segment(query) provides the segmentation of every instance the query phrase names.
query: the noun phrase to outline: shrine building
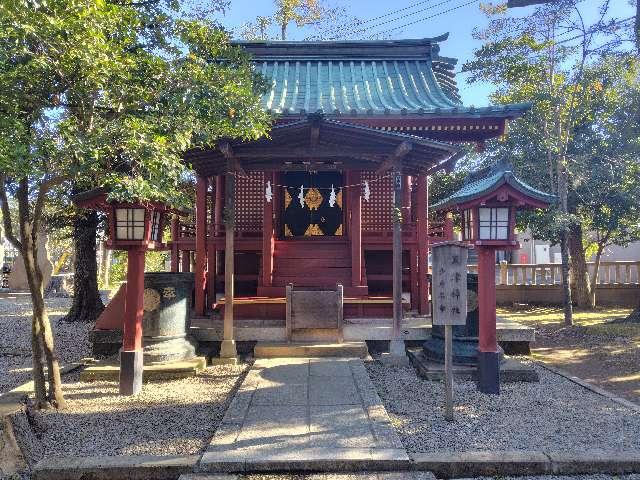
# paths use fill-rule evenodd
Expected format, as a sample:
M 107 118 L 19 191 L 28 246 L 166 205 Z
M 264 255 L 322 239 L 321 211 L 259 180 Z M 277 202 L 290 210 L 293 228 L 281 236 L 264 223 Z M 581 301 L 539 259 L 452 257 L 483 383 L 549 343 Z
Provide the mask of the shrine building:
M 344 321 L 359 325 L 393 318 L 393 221 L 400 224 L 401 280 L 401 309 L 419 315 L 429 315 L 428 261 L 429 243 L 452 238 L 453 225 L 429 215 L 428 177 L 441 170 L 451 171 L 465 152 L 464 143 L 482 149 L 485 141 L 505 134 L 508 121 L 520 117 L 530 106 L 526 104 L 477 107 L 462 105 L 455 78 L 456 59 L 440 56 L 440 45 L 448 36 L 414 40 L 304 42 L 278 41 L 236 42 L 252 55 L 256 70 L 271 81 L 271 89 L 262 98 L 262 107 L 276 117 L 268 138 L 253 141 L 227 140 L 210 149 L 187 152 L 185 160 L 197 174 L 195 215 L 190 220 L 173 220 L 171 248 L 172 271 L 194 271 L 196 284 L 194 313 L 198 327 L 214 329 L 221 325 L 227 301 L 225 293 L 233 299 L 232 317 L 236 327 L 250 328 L 241 340 L 261 340 L 258 327 L 265 324 L 284 329 L 287 285 L 312 289 L 333 289 L 339 282 L 344 288 Z

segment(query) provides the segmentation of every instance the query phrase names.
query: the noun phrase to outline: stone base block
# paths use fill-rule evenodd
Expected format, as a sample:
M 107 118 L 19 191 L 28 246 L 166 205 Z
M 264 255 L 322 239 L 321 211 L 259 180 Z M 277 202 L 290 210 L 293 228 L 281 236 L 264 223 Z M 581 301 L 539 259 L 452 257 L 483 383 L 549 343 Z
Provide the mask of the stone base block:
M 368 358 L 368 349 L 365 342 L 322 343 L 285 343 L 258 342 L 254 348 L 254 356 L 258 358 L 297 357 L 333 357 Z
M 84 479 L 101 480 L 174 480 L 182 474 L 193 472 L 199 458 L 197 455 L 182 456 L 178 455 L 155 456 L 151 455 L 123 456 L 106 456 L 84 457 L 73 456 L 63 457 L 45 457 L 34 466 L 32 476 L 33 480 L 80 480 Z
M 120 358 L 119 381 L 119 391 L 121 395 L 134 395 L 140 392 L 142 387 L 143 367 L 143 354 L 142 350 L 136 350 L 132 351 L 120 351 Z
M 213 365 L 237 365 L 240 363 L 240 359 L 237 357 L 212 357 L 210 361 L 212 366 Z
M 381 363 L 386 366 L 393 367 L 407 367 L 411 365 L 410 361 L 406 354 L 402 355 L 399 355 L 387 352 L 381 354 L 379 359 Z
M 500 394 L 500 368 L 501 352 L 486 352 L 478 351 L 478 377 L 477 379 L 478 389 L 481 393 L 490 394 Z
M 539 382 L 539 376 L 536 370 L 531 366 L 512 358 L 505 357 L 500 365 L 500 381 L 504 383 L 515 382 Z M 433 381 L 444 381 L 444 365 L 426 358 L 422 349 L 410 349 L 408 353 L 409 357 L 419 376 L 425 379 Z M 477 367 L 466 365 L 453 365 L 453 375 L 456 380 L 463 381 L 477 381 Z
M 142 368 L 142 380 L 147 381 L 162 380 L 184 378 L 195 376 L 200 372 L 205 369 L 207 365 L 207 361 L 205 357 L 196 357 L 191 360 L 161 364 L 144 365 Z M 80 380 L 85 382 L 107 380 L 118 380 L 120 372 L 120 365 L 111 363 L 99 362 L 84 369 L 80 374 Z
M 220 358 L 237 358 L 237 353 L 236 344 L 235 340 L 222 340 L 220 347 Z

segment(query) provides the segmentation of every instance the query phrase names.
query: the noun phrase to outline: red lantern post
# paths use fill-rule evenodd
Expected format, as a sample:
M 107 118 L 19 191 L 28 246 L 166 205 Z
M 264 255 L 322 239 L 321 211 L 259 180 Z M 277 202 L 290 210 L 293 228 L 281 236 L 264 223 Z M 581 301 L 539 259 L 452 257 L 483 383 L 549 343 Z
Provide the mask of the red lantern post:
M 125 300 L 125 316 L 123 324 L 123 341 L 120 353 L 120 366 L 119 389 L 121 395 L 134 395 L 142 389 L 143 362 L 142 339 L 142 319 L 143 315 L 145 254 L 147 250 L 163 248 L 162 237 L 167 209 L 166 205 L 158 202 L 125 202 L 107 201 L 108 192 L 103 189 L 97 189 L 74 196 L 74 202 L 81 207 L 95 209 L 107 213 L 109 224 L 109 238 L 107 242 L 109 248 L 127 251 L 127 286 Z
M 520 248 L 515 235 L 516 211 L 520 208 L 545 208 L 555 201 L 555 197 L 535 189 L 515 177 L 509 164 L 501 163 L 481 175 L 471 174 L 466 184 L 456 193 L 433 206 L 438 210 L 462 212 L 462 238 L 477 249 L 478 257 L 479 344 L 478 353 L 478 387 L 481 392 L 499 394 L 500 364 L 502 353 L 497 343 L 496 330 L 496 310 L 495 265 L 496 251 Z

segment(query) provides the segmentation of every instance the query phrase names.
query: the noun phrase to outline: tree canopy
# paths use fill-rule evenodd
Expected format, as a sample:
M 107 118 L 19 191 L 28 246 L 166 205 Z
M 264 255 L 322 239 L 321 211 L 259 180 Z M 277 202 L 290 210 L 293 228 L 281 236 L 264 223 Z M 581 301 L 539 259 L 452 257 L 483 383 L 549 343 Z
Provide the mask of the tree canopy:
M 21 251 L 26 267 L 34 309 L 33 329 L 34 375 L 38 402 L 64 406 L 50 326 L 44 307 L 42 277 L 37 265 L 37 239 L 42 229 L 43 212 L 51 198 L 51 189 L 68 188 L 73 180 L 110 187 L 112 198 L 160 200 L 176 206 L 184 202 L 183 181 L 190 171 L 180 159 L 186 150 L 214 145 L 221 137 L 255 139 L 267 133 L 271 118 L 260 108 L 259 95 L 265 90 L 261 79 L 252 69 L 247 54 L 229 43 L 228 33 L 213 22 L 189 19 L 182 15 L 184 5 L 177 1 L 131 2 L 96 0 L 0 0 L 0 203 L 7 238 Z M 48 394 L 42 366 L 46 359 L 50 373 Z M 16 198 L 17 215 L 11 216 L 8 197 Z
M 638 175 L 638 95 L 640 91 L 638 59 L 627 48 L 632 44 L 631 24 L 615 19 L 605 20 L 608 4 L 603 2 L 600 19 L 591 25 L 585 25 L 580 14 L 580 1 L 569 0 L 538 7 L 533 16 L 505 18 L 501 9 L 486 9 L 491 19 L 489 27 L 475 35 L 486 42 L 463 68 L 472 73 L 472 80 L 489 80 L 498 87 L 491 98 L 495 103 L 532 102 L 532 109 L 522 120 L 515 122 L 506 138 L 490 144 L 487 150 L 487 162 L 509 159 L 525 179 L 538 188 L 558 194 L 562 198 L 558 208 L 547 213 L 524 216 L 524 224 L 532 228 L 536 237 L 559 243 L 566 231 L 578 303 L 584 306 L 594 301 L 584 255 L 600 251 L 610 243 L 624 244 L 638 237 L 638 210 L 634 198 L 640 186 Z

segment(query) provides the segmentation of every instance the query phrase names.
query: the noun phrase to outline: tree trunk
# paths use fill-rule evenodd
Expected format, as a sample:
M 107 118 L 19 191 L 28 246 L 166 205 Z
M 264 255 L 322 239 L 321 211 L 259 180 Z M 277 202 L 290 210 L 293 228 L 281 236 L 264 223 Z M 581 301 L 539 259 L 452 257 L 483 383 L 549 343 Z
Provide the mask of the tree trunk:
M 98 273 L 96 242 L 98 222 L 98 214 L 94 211 L 81 211 L 76 214 L 73 233 L 75 254 L 74 259 L 74 293 L 73 302 L 69 312 L 64 318 L 65 321 L 78 321 L 90 323 L 95 321 L 105 308 L 99 293 L 97 277 Z
M 102 251 L 101 280 L 104 288 L 108 288 L 110 281 L 110 271 L 112 255 L 112 250 L 107 248 L 105 242 L 102 242 Z
M 34 364 L 34 382 L 36 386 L 36 401 L 39 408 L 45 407 L 49 403 L 59 409 L 66 408 L 66 402 L 62 392 L 59 362 L 55 352 L 52 332 L 44 301 L 43 276 L 36 260 L 38 252 L 37 243 L 37 231 L 32 235 L 31 225 L 24 221 L 24 214 L 20 211 L 21 221 L 21 230 L 22 254 L 33 307 L 32 330 L 32 341 Z M 47 368 L 47 375 L 49 387 L 48 395 L 43 395 L 46 391 L 44 384 L 45 377 L 42 367 L 43 352 Z M 22 211 L 23 205 L 19 205 Z
M 583 235 L 582 226 L 578 224 L 572 224 L 569 233 L 568 244 L 571 262 L 572 286 L 573 297 L 576 304 L 579 308 L 591 308 L 591 288 L 583 243 Z
M 640 54 L 640 1 L 636 1 L 636 12 L 634 25 L 635 41 L 636 49 L 638 54 Z
M 604 244 L 599 242 L 594 261 L 594 270 L 591 276 L 590 281 L 590 307 L 595 310 L 596 304 L 596 288 L 598 280 L 599 272 L 599 268 L 601 260 L 602 253 L 604 249 Z
M 563 225 L 560 235 L 562 282 L 563 301 L 564 313 L 564 323 L 567 327 L 573 325 L 573 316 L 572 293 L 569 278 L 569 253 L 568 242 L 569 230 Z M 557 162 L 558 178 L 558 195 L 560 199 L 560 209 L 563 214 L 567 214 L 568 210 L 568 172 L 567 172 L 564 159 L 560 158 Z
M 573 325 L 572 314 L 573 316 L 572 298 L 572 294 L 569 279 L 569 274 L 570 270 L 569 266 L 568 241 L 567 237 L 568 237 L 566 230 L 561 232 L 561 260 L 563 300 L 564 312 L 564 324 L 568 326 Z
M 42 340 L 42 332 L 40 327 L 41 323 L 34 314 L 32 317 L 32 328 L 31 337 L 32 357 L 34 389 L 37 408 L 43 408 L 46 406 L 47 402 L 46 380 L 44 371 L 45 363 L 41 338 Z

